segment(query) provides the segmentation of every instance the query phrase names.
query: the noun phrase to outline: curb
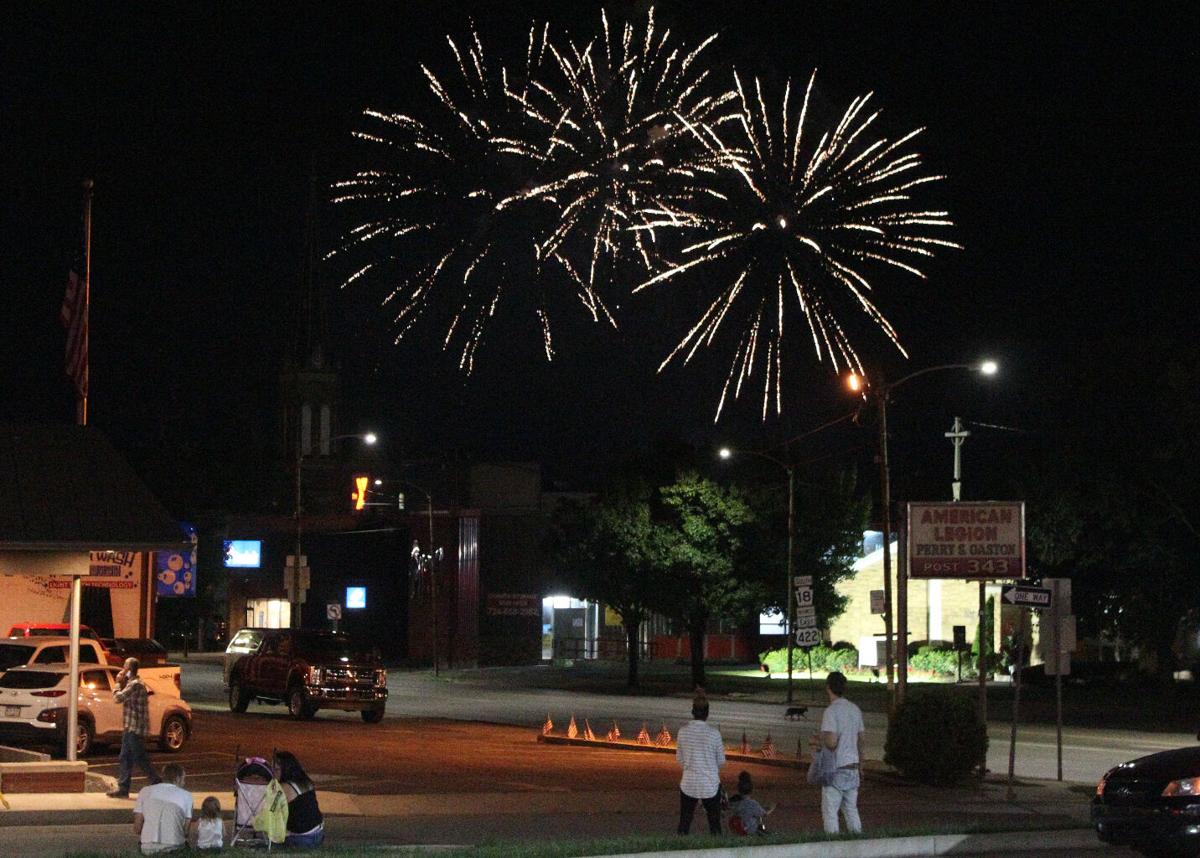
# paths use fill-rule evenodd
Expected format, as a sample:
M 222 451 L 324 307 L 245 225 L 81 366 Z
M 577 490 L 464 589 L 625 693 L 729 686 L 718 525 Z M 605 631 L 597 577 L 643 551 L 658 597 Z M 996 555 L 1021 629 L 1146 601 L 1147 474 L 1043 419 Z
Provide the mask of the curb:
M 668 746 L 649 744 L 640 744 L 635 741 L 612 741 L 601 739 L 593 740 L 543 734 L 538 734 L 537 739 L 539 743 L 615 750 L 648 752 L 675 755 L 676 749 L 674 742 Z M 809 763 L 785 756 L 765 757 L 760 754 L 743 754 L 726 748 L 725 755 L 728 760 L 782 767 L 807 769 Z
M 592 858 L 916 858 L 920 856 L 961 855 L 992 855 L 1008 851 L 1079 850 L 1095 848 L 1100 842 L 1091 828 L 1036 832 L 973 834 L 944 834 L 873 839 L 838 840 L 764 846 L 726 847 L 600 856 Z

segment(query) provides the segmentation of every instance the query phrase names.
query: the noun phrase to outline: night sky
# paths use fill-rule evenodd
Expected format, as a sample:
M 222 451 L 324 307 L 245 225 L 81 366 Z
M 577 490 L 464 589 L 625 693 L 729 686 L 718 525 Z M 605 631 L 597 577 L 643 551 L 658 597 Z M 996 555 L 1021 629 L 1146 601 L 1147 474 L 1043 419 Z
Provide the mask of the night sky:
M 450 71 L 446 34 L 465 35 L 474 19 L 492 56 L 519 56 L 534 18 L 577 33 L 596 29 L 598 3 L 411 3 L 260 6 L 249 4 L 19 4 L 6 7 L 0 54 L 0 157 L 4 177 L 0 227 L 0 413 L 8 420 L 72 420 L 74 399 L 62 368 L 63 332 L 56 321 L 68 270 L 80 244 L 80 180 L 96 179 L 91 364 L 94 422 L 161 479 L 175 460 L 181 480 L 202 480 L 197 462 L 218 470 L 247 467 L 274 441 L 279 369 L 290 345 L 302 277 L 310 176 L 325 184 L 359 167 L 362 153 L 349 136 L 363 107 L 420 112 L 432 106 L 417 63 Z M 949 448 L 942 436 L 953 416 L 1033 431 L 1088 413 L 1119 420 L 1143 395 L 1127 372 L 1195 351 L 1195 92 L 1197 14 L 1189 4 L 872 4 L 868 3 L 658 3 L 657 19 L 689 43 L 720 31 L 709 62 L 725 77 L 734 68 L 773 83 L 818 69 L 818 96 L 836 106 L 873 89 L 888 133 L 927 126 L 920 149 L 930 167 L 949 176 L 933 197 L 951 211 L 963 250 L 942 254 L 923 283 L 902 275 L 879 277 L 877 297 L 911 354 L 907 364 L 880 335 L 858 340 L 863 357 L 893 378 L 928 365 L 995 357 L 1004 369 L 992 382 L 946 374 L 915 382 L 893 402 L 900 495 L 948 491 Z M 607 464 L 669 436 L 763 448 L 851 409 L 835 378 L 806 353 L 792 367 L 785 417 L 760 422 L 756 397 L 745 399 L 714 427 L 713 410 L 727 364 L 721 358 L 653 373 L 695 308 L 635 295 L 643 310 L 620 334 L 589 324 L 566 324 L 553 365 L 541 359 L 539 331 L 529 318 L 500 318 L 480 353 L 477 373 L 465 379 L 429 329 L 395 347 L 375 289 L 336 291 L 335 273 L 322 267 L 317 278 L 329 295 L 329 336 L 347 394 L 343 431 L 375 427 L 394 456 L 540 459 L 566 481 L 581 482 Z M 813 460 L 862 462 L 872 429 L 845 427 L 805 446 Z M 997 461 L 1017 435 L 982 429 L 968 448 L 967 463 Z M 325 204 L 316 214 L 322 252 L 336 240 L 342 214 Z M 202 487 L 159 486 L 174 506 L 204 503 Z M 1060 389 L 1082 378 L 1092 400 L 1072 402 Z M 614 20 L 645 5 L 611 3 Z

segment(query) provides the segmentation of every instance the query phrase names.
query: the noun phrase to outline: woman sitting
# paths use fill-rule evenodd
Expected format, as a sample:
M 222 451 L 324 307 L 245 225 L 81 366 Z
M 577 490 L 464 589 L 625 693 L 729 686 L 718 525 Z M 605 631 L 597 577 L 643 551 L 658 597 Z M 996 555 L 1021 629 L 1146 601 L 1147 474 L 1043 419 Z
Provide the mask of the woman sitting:
M 315 787 L 296 757 L 287 751 L 278 751 L 275 755 L 275 775 L 281 785 L 288 804 L 287 835 L 284 845 L 290 847 L 313 847 L 321 845 L 323 838 L 323 817 L 318 804 Z

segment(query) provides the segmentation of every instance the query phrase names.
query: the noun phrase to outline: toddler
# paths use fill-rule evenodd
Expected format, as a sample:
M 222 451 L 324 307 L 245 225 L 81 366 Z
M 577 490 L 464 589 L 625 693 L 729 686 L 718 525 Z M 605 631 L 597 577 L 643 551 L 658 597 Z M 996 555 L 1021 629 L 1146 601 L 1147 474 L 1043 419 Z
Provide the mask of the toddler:
M 738 777 L 738 793 L 729 799 L 729 804 L 731 813 L 730 828 L 734 833 L 746 835 L 753 834 L 766 834 L 764 818 L 776 808 L 773 804 L 768 810 L 750 796 L 754 788 L 749 771 L 742 771 Z
M 197 824 L 196 847 L 201 850 L 208 849 L 222 849 L 224 838 L 224 825 L 221 815 L 221 806 L 218 798 L 214 796 L 208 796 L 203 800 Z

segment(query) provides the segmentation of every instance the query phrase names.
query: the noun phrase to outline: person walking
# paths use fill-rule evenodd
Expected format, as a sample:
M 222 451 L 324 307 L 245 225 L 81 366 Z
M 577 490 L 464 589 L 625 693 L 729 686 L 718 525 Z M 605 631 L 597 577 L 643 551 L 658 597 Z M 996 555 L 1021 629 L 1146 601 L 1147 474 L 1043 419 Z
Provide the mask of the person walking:
M 835 670 L 827 676 L 827 694 L 830 704 L 823 714 L 819 739 L 821 745 L 833 754 L 832 768 L 821 789 L 821 808 L 824 831 L 831 834 L 839 833 L 839 809 L 844 818 L 849 833 L 862 833 L 861 822 L 857 807 L 863 739 L 865 728 L 860 708 L 844 697 L 847 684 L 846 676 Z
M 123 729 L 119 763 L 118 784 L 117 789 L 107 794 L 110 798 L 129 798 L 133 770 L 135 765 L 148 775 L 151 785 L 158 784 L 161 780 L 148 758 L 144 742 L 149 730 L 148 690 L 139 675 L 139 661 L 133 657 L 126 659 L 122 670 L 117 675 L 118 690 L 114 692 L 114 700 L 123 704 Z
M 678 730 L 676 755 L 683 772 L 680 784 L 680 815 L 678 829 L 679 834 L 689 833 L 697 801 L 702 802 L 708 821 L 710 834 L 721 835 L 721 801 L 719 769 L 726 762 L 722 737 L 718 730 L 707 723 L 709 704 L 702 689 L 698 689 L 692 708 L 693 719 Z

